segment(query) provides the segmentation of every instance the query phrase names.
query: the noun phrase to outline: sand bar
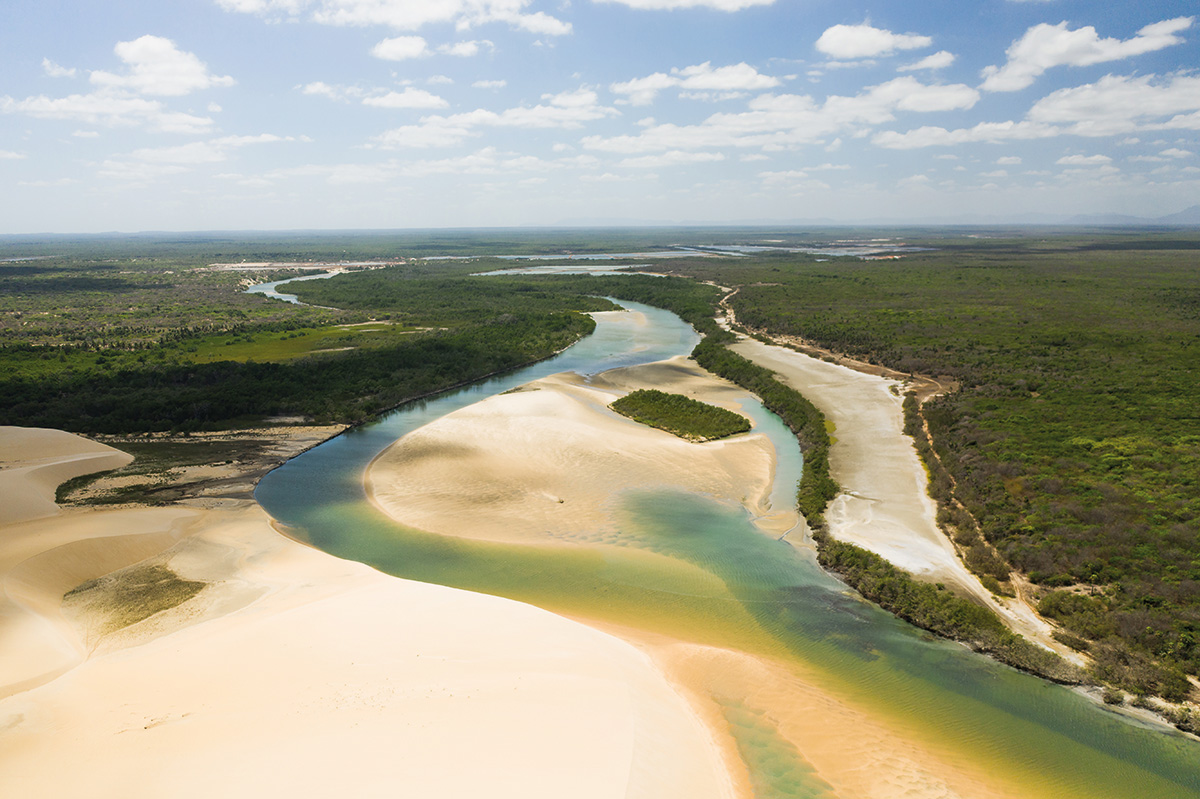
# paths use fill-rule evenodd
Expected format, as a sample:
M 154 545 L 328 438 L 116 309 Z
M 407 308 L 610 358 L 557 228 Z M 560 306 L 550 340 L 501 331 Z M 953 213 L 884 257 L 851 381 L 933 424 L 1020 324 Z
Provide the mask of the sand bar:
M 434 533 L 516 543 L 612 541 L 618 531 L 614 517 L 624 491 L 672 488 L 739 503 L 782 533 L 797 522 L 794 509 L 769 507 L 775 450 L 765 435 L 752 433 L 699 444 L 638 424 L 609 409 L 607 404 L 637 388 L 656 387 L 736 410 L 748 395 L 738 387 L 709 375 L 683 357 L 649 365 L 613 370 L 587 381 L 572 372 L 551 376 L 451 413 L 401 438 L 371 463 L 367 479 L 373 500 L 388 514 L 405 524 Z
M 521 603 L 397 579 L 308 548 L 279 535 L 257 504 L 231 501 L 220 507 L 75 512 L 0 527 L 4 592 L 17 585 L 42 597 L 19 608 L 26 618 L 46 623 L 0 628 L 0 652 L 24 651 L 21 675 L 11 675 L 0 700 L 0 795 L 50 798 L 76 794 L 145 797 L 238 796 L 639 797 L 722 797 L 736 794 L 720 750 L 689 704 L 641 651 L 609 635 Z M 170 605 L 128 625 L 129 602 L 110 601 L 147 574 L 155 575 L 155 596 Z M 63 600 L 61 590 L 104 569 L 109 573 Z M 93 449 L 81 438 L 77 450 L 57 453 L 66 459 Z M 46 442 L 66 443 L 49 430 Z

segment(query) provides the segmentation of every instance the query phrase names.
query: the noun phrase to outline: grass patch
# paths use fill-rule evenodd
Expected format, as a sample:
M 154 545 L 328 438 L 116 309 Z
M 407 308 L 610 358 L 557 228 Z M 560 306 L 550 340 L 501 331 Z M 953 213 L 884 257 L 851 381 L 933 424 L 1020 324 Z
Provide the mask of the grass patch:
M 619 413 L 638 422 L 670 433 L 691 442 L 701 442 L 714 440 L 749 431 L 751 427 L 749 420 L 734 412 L 698 401 L 682 395 L 650 389 L 635 391 L 611 403 L 610 407 Z
M 65 604 L 96 621 L 98 634 L 105 635 L 133 625 L 163 611 L 179 606 L 199 593 L 206 586 L 204 582 L 184 579 L 162 564 L 138 564 L 84 583 L 63 595 Z

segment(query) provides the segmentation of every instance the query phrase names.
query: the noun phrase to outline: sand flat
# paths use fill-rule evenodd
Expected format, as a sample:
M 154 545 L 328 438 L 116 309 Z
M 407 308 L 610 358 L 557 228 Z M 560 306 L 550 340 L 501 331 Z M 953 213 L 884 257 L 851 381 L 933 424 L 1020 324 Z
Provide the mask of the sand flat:
M 607 408 L 610 402 L 638 387 L 657 387 L 737 410 L 745 393 L 680 358 L 667 362 L 606 372 L 589 382 L 569 372 L 529 383 L 516 391 L 489 398 L 430 423 L 395 442 L 370 465 L 367 480 L 374 503 L 395 519 L 428 532 L 512 543 L 597 542 L 609 539 L 616 530 L 614 514 L 623 491 L 671 488 L 740 503 L 757 516 L 769 513 L 768 499 L 773 481 L 774 448 L 764 435 L 752 433 L 698 445 L 632 421 Z
M 300 545 L 277 533 L 257 504 L 241 501 L 214 508 L 81 511 L 0 527 L 0 579 L 40 598 L 23 606 L 20 623 L 0 627 L 0 653 L 24 652 L 26 676 L 9 671 L 10 694 L 0 700 L 0 795 L 55 798 L 73 794 L 158 797 L 294 795 L 562 797 L 729 797 L 737 793 L 719 748 L 692 708 L 641 651 L 609 635 L 518 602 L 397 579 Z M 112 627 L 124 608 L 102 600 L 146 573 L 169 576 L 162 585 L 204 586 L 145 618 Z M 114 569 L 88 588 L 89 603 L 62 603 L 61 587 L 103 569 Z

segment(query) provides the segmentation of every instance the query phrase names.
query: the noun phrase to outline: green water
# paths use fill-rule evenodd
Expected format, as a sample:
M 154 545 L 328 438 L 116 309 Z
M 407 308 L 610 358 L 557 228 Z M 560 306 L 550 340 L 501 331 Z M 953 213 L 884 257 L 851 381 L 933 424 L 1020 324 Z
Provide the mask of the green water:
M 673 493 L 632 493 L 620 498 L 621 518 L 615 547 L 522 547 L 440 537 L 404 528 L 378 513 L 366 500 L 360 480 L 367 462 L 397 437 L 444 414 L 540 376 L 566 370 L 588 374 L 687 352 L 696 340 L 690 329 L 668 313 L 636 305 L 651 323 L 637 326 L 630 318 L 602 318 L 595 335 L 555 359 L 513 375 L 405 408 L 308 452 L 263 479 L 256 496 L 261 504 L 296 536 L 338 556 L 363 561 L 394 575 L 514 598 L 566 614 L 614 622 L 691 641 L 750 652 L 792 663 L 829 695 L 887 720 L 892 727 L 1034 797 L 1200 797 L 1200 745 L 1181 736 L 1139 726 L 1061 687 L 1013 671 L 949 643 L 933 639 L 856 598 L 817 567 L 810 549 L 762 535 L 742 509 L 697 496 Z M 777 727 L 769 709 L 755 706 L 734 695 L 716 697 L 760 797 L 827 797 L 837 795 Z M 749 400 L 745 407 L 780 452 L 779 481 L 785 496 L 801 468 L 795 441 L 779 421 Z

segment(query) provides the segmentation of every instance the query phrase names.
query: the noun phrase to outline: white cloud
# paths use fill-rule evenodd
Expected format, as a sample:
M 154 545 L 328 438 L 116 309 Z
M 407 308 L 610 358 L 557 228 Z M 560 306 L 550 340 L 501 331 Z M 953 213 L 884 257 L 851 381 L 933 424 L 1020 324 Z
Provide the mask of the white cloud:
M 216 0 L 227 11 L 254 14 L 271 20 L 307 18 L 319 24 L 338 26 L 382 26 L 400 30 L 417 30 L 429 24 L 452 23 L 461 31 L 483 24 L 498 22 L 539 35 L 558 36 L 572 33 L 571 25 L 543 12 L 524 13 L 533 0 Z
M 344 90 L 321 81 L 317 81 L 305 85 L 301 87 L 302 93 L 308 95 L 323 96 L 336 100 L 344 99 Z
M 932 182 L 928 175 L 921 174 L 916 174 L 897 181 L 897 187 L 904 189 L 924 189 L 929 188 L 929 184 Z
M 453 79 L 444 75 L 435 75 L 428 78 L 427 83 L 431 85 L 450 85 L 454 83 Z
M 490 50 L 494 49 L 494 44 L 488 40 L 472 40 L 459 42 L 452 44 L 443 45 L 438 48 L 438 52 L 444 54 L 459 57 L 472 57 L 478 54 L 480 50 L 486 48 Z
M 847 25 L 841 24 L 830 27 L 822 33 L 815 45 L 817 50 L 833 58 L 842 60 L 878 57 L 892 54 L 898 50 L 906 50 L 926 47 L 932 44 L 932 37 L 913 34 L 896 34 L 890 31 L 873 27 L 866 23 L 855 25 Z
M 888 149 L 914 149 L 932 146 L 946 146 L 977 142 L 995 142 L 1036 139 L 1059 135 L 1061 130 L 1053 126 L 1024 121 L 1020 122 L 1006 121 L 980 123 L 971 128 L 952 130 L 934 126 L 925 126 L 902 133 L 887 131 L 876 134 L 871 140 L 875 145 Z
M 1159 155 L 1174 158 L 1185 158 L 1190 157 L 1195 154 L 1191 151 L 1178 148 L 1170 148 L 1160 152 Z
M 126 156 L 105 160 L 97 171 L 100 176 L 144 183 L 168 176 L 189 172 L 193 167 L 227 161 L 231 150 L 251 145 L 293 141 L 292 137 L 284 137 L 267 133 L 255 135 L 227 136 L 173 146 L 137 149 Z
M 61 66 L 47 58 L 43 58 L 42 65 L 46 74 L 52 77 L 60 77 L 71 78 L 75 77 L 77 73 L 77 69 L 73 68 L 66 68 Z
M 614 83 L 609 87 L 612 92 L 627 96 L 623 102 L 633 105 L 646 105 L 652 103 L 660 91 L 671 88 L 679 88 L 683 96 L 692 99 L 728 99 L 741 96 L 744 92 L 762 90 L 779 86 L 782 82 L 774 77 L 762 74 L 744 62 L 714 69 L 709 61 L 700 64 L 683 68 L 673 68 L 670 75 L 661 72 L 624 82 Z
M 583 123 L 619 113 L 614 109 L 600 105 L 596 93 L 590 89 L 582 88 L 577 90 L 542 96 L 544 103 L 532 107 L 524 106 L 507 109 L 501 112 L 479 109 L 447 117 L 436 115 L 423 117 L 418 125 L 402 126 L 372 138 L 376 145 L 385 149 L 414 147 L 419 148 L 453 146 L 489 127 L 507 127 L 532 129 L 549 128 L 572 129 L 582 127 Z
M 980 177 L 995 178 L 1003 178 L 1008 176 L 1008 172 L 1002 169 L 980 173 Z
M 167 111 L 161 102 L 114 92 L 97 92 L 84 95 L 76 94 L 61 98 L 50 98 L 43 95 L 17 100 L 7 96 L 0 97 L 0 112 L 25 114 L 36 118 L 65 120 L 112 126 L 144 126 L 155 132 L 181 133 L 192 134 L 206 132 L 213 124 L 213 119 L 184 113 Z
M 927 112 L 971 108 L 979 98 L 978 91 L 964 85 L 925 85 L 908 75 L 866 89 L 857 96 L 830 96 L 821 105 L 808 95 L 762 95 L 749 101 L 749 110 L 741 113 L 717 113 L 696 125 L 653 124 L 639 134 L 606 138 L 595 136 L 584 138 L 584 146 L 591 149 L 627 153 L 718 148 L 727 146 L 778 149 L 819 142 L 844 131 L 853 136 L 869 132 L 869 126 L 891 121 L 897 111 Z
M 471 84 L 472 88 L 487 89 L 500 89 L 507 86 L 507 81 L 502 79 L 497 80 L 480 80 Z
M 1020 165 L 1022 161 L 1021 157 L 1011 156 L 1005 156 L 997 159 L 995 163 L 998 165 Z
M 370 51 L 373 56 L 380 59 L 397 61 L 422 57 L 428 55 L 430 51 L 424 38 L 419 36 L 400 36 L 385 39 L 376 44 Z
M 117 55 L 130 69 L 123 75 L 98 70 L 90 72 L 91 83 L 102 87 L 124 89 L 143 94 L 162 96 L 182 96 L 198 90 L 234 85 L 233 77 L 213 75 L 199 58 L 193 54 L 179 50 L 173 41 L 162 37 L 147 35 L 131 41 L 119 42 L 114 48 Z
M 25 158 L 27 156 L 21 153 L 5 150 L 0 150 L 0 160 L 16 160 Z
M 1152 83 L 1155 76 L 1129 77 L 1108 75 L 1095 83 L 1056 91 L 1035 103 L 1027 117 L 1035 122 L 1071 125 L 1070 132 L 1078 135 L 1093 136 L 1117 135 L 1132 132 L 1151 118 L 1200 111 L 1200 77 L 1177 76 L 1165 83 Z M 1189 120 L 1181 117 L 1163 127 L 1188 127 Z
M 984 82 L 981 88 L 988 91 L 1014 91 L 1026 88 L 1039 76 L 1050 68 L 1061 65 L 1084 66 L 1122 59 L 1162 49 L 1185 41 L 1176 34 L 1192 26 L 1192 17 L 1180 17 L 1144 26 L 1133 38 L 1123 41 L 1112 38 L 1101 39 L 1092 26 L 1069 30 L 1066 21 L 1053 25 L 1042 23 L 1031 28 L 1007 49 L 1008 62 L 1002 67 L 990 66 L 983 70 Z
M 448 107 L 449 103 L 445 99 L 424 90 L 411 87 L 407 87 L 401 92 L 392 91 L 383 95 L 367 97 L 362 100 L 363 105 L 374 107 L 395 109 L 403 108 L 431 109 Z
M 911 64 L 899 67 L 897 71 L 903 72 L 907 71 L 930 70 L 940 69 L 950 66 L 956 59 L 956 55 L 948 51 L 940 51 Z
M 1112 158 L 1102 154 L 1090 155 L 1092 156 L 1078 155 L 1064 156 L 1055 162 L 1059 165 L 1084 166 L 1091 166 L 1111 163 Z
M 79 138 L 98 138 L 100 135 L 98 131 L 82 130 L 77 130 L 72 133 L 72 136 Z
M 672 150 L 661 153 L 624 159 L 620 162 L 621 166 L 633 168 L 658 168 L 698 163 L 711 163 L 725 160 L 725 156 L 721 153 L 701 152 L 691 152 L 679 150 Z
M 769 5 L 773 4 L 775 0 L 599 0 L 599 2 L 611 2 L 642 10 L 672 10 L 698 8 L 707 8 L 729 12 L 737 11 L 756 6 Z
M 1064 135 L 1095 137 L 1119 135 L 1141 130 L 1200 130 L 1200 77 L 1176 76 L 1165 82 L 1155 82 L 1155 76 L 1131 77 L 1109 75 L 1092 84 L 1055 91 L 1035 103 L 1023 121 L 984 122 L 970 128 L 954 130 L 928 126 L 902 133 L 891 131 L 878 133 L 872 140 L 876 145 L 891 149 L 912 149 L 931 146 L 947 146 L 975 142 L 995 142 L 1038 139 Z
M 609 88 L 614 93 L 627 96 L 626 102 L 636 106 L 647 105 L 653 102 L 659 91 L 670 88 L 677 85 L 677 79 L 664 73 L 653 73 L 652 75 L 623 82 L 612 84 Z

